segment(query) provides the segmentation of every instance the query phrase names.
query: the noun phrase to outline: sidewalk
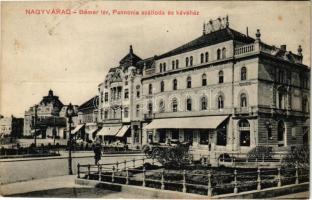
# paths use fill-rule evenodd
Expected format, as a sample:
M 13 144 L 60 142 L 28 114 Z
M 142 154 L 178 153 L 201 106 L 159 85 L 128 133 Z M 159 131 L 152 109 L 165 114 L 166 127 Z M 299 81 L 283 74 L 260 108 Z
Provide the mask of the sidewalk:
M 40 157 L 36 157 L 18 158 L 14 158 L 0 159 L 0 162 L 8 162 L 23 161 L 42 160 L 62 159 L 68 159 L 68 152 L 66 151 L 60 151 L 61 156 L 54 156 Z M 72 152 L 72 158 L 89 158 L 94 157 L 94 155 L 93 151 L 75 151 L 77 152 Z M 131 153 L 123 152 L 125 153 L 121 153 L 117 154 L 118 153 L 110 154 L 102 154 L 102 157 L 110 157 L 123 156 L 129 154 L 131 154 L 131 156 L 142 156 L 145 154 L 141 153 Z
M 68 175 L 64 176 L 60 176 L 42 179 L 38 179 L 34 180 L 20 182 L 9 184 L 4 185 L 0 185 L 0 195 L 3 196 L 11 195 L 15 194 L 31 192 L 51 189 L 66 188 L 80 188 L 84 187 L 85 188 L 87 186 L 82 186 L 75 184 L 75 181 L 76 175 Z

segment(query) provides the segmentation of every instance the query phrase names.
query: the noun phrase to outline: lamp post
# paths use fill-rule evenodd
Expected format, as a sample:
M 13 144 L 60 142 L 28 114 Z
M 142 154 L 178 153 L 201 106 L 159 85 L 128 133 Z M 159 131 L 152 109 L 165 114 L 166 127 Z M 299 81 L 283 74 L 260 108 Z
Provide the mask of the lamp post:
M 37 131 L 36 133 L 37 121 L 37 112 L 38 106 L 36 103 L 35 107 L 35 111 L 34 122 L 34 142 L 36 148 Z
M 73 124 L 72 118 L 74 115 L 74 110 L 72 104 L 70 103 L 67 108 L 66 111 L 66 117 L 68 118 L 69 128 L 69 152 L 68 163 L 69 171 L 69 175 L 72 175 L 73 174 L 72 169 L 72 158 L 71 154 L 72 144 L 71 127 L 72 122 Z

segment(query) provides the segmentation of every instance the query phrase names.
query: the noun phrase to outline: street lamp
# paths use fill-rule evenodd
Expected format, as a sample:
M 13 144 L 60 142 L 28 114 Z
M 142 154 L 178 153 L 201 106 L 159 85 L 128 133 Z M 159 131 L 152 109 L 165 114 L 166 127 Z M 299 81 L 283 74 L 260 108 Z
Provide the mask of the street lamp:
M 72 160 L 71 153 L 72 145 L 71 128 L 71 123 L 73 123 L 72 118 L 74 115 L 74 109 L 71 103 L 70 103 L 67 108 L 66 111 L 66 117 L 68 118 L 69 128 L 69 152 L 68 163 L 69 171 L 69 175 L 72 175 L 73 174 L 72 169 Z
M 38 107 L 37 103 L 34 107 L 35 110 L 33 111 L 35 112 L 34 115 L 35 115 L 34 118 L 34 142 L 36 148 L 37 131 L 36 133 L 37 129 L 36 131 L 37 125 L 37 111 Z

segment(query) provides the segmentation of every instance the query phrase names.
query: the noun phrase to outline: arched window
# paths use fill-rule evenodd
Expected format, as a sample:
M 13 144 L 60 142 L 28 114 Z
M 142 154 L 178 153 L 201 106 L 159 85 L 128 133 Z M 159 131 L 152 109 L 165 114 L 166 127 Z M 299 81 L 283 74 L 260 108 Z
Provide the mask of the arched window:
M 178 110 L 178 104 L 177 99 L 174 98 L 172 101 L 172 112 L 177 112 Z
M 136 117 L 139 117 L 140 109 L 140 105 L 138 103 L 136 106 Z
M 207 84 L 206 74 L 203 74 L 202 77 L 202 86 L 206 86 Z
M 240 146 L 250 146 L 250 125 L 248 121 L 249 120 L 243 119 L 239 121 L 238 126 L 239 124 L 240 140 Z
M 190 66 L 194 65 L 193 64 L 193 56 L 190 56 Z
M 302 100 L 302 111 L 305 112 L 309 112 L 308 99 L 305 95 Z
M 179 60 L 176 60 L 176 69 L 180 68 L 179 67 Z
M 245 93 L 242 93 L 240 96 L 240 107 L 247 107 L 247 97 Z
M 217 51 L 217 60 L 221 59 L 221 50 L 219 48 Z
M 153 112 L 153 107 L 152 103 L 149 103 L 148 106 L 148 115 L 151 116 Z
M 223 83 L 224 81 L 224 74 L 222 70 L 218 72 L 220 73 L 218 74 L 219 78 L 219 83 Z
M 220 109 L 224 108 L 224 100 L 222 95 L 221 95 L 219 96 L 218 97 L 218 109 Z
M 204 61 L 204 54 L 202 52 L 200 55 L 200 62 L 203 63 Z
M 189 64 L 189 58 L 187 56 L 185 60 L 186 66 L 186 68 Z
M 222 49 L 222 59 L 226 58 L 226 48 L 224 46 Z
M 149 94 L 152 94 L 152 90 L 153 90 L 152 84 L 149 84 Z
M 163 66 L 161 62 L 160 64 L 160 72 L 164 71 L 163 70 Z
M 201 99 L 201 110 L 207 110 L 207 99 L 204 95 Z
M 205 62 L 208 62 L 209 60 L 209 53 L 207 51 L 205 54 Z
M 124 110 L 124 117 L 127 118 L 128 118 L 129 113 L 128 108 L 129 107 L 125 107 Z
M 160 91 L 163 92 L 164 92 L 164 88 L 165 86 L 164 81 L 161 81 L 160 87 Z
M 165 111 L 165 107 L 164 102 L 162 99 L 159 104 L 159 112 L 161 113 Z
M 191 88 L 192 86 L 192 84 L 191 77 L 187 77 L 187 88 Z
M 246 67 L 242 67 L 241 70 L 241 81 L 243 81 L 247 79 L 247 71 Z
M 165 73 L 166 69 L 166 63 L 163 63 L 163 70 Z
M 137 98 L 140 98 L 140 85 L 137 85 L 136 88 L 136 94 Z
M 278 122 L 278 146 L 284 146 L 284 141 L 285 137 L 284 139 L 285 129 L 285 125 L 283 121 L 282 120 Z
M 186 106 L 187 111 L 191 111 L 192 109 L 192 102 L 191 98 L 188 98 L 186 102 L 187 105 Z
M 177 79 L 174 79 L 173 82 L 173 90 L 177 90 Z
M 174 71 L 175 67 L 175 61 L 172 61 L 172 68 Z

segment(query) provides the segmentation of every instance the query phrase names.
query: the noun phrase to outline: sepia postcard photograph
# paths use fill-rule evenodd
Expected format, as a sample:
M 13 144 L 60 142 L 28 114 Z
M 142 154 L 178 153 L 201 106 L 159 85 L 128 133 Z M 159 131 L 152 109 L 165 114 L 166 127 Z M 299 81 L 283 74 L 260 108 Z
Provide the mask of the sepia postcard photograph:
M 0 197 L 45 198 L 155 199 L 310 199 L 310 143 L 311 5 L 311 1 L 95 1 L 80 0 L 76 1 L 0 1 L 1 9 L 0 122 Z

